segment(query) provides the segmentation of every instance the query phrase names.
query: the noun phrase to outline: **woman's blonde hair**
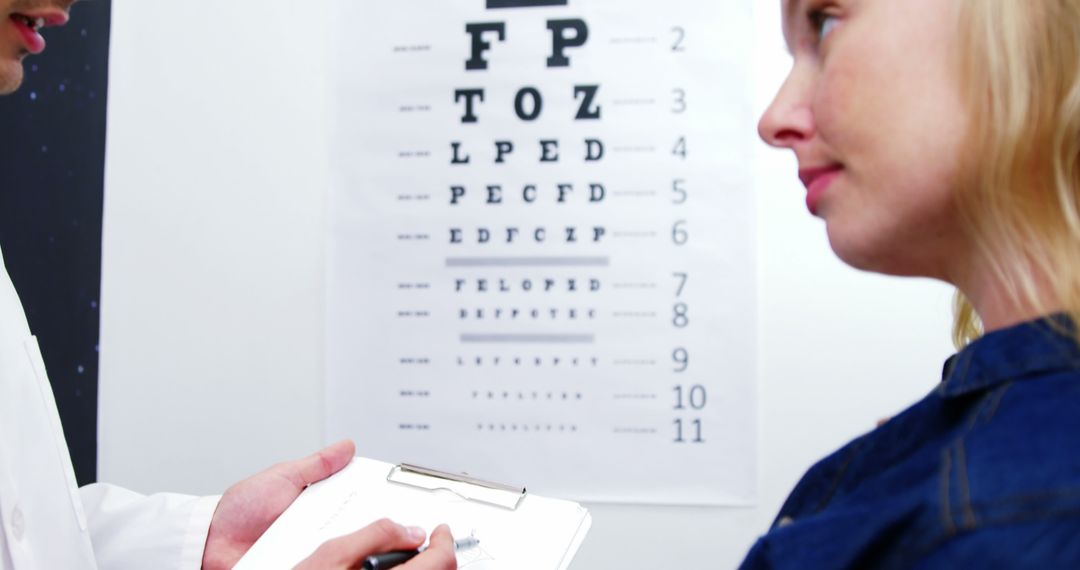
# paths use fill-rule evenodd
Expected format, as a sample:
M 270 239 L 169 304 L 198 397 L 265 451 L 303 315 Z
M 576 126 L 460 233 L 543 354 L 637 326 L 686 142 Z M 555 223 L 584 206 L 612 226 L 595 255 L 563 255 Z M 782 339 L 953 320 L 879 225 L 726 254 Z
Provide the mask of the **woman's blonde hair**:
M 970 106 L 972 131 L 965 166 L 966 177 L 960 187 L 957 198 L 963 224 L 1009 299 L 1018 307 L 1043 313 L 1061 309 L 1080 324 L 1080 0 L 961 0 L 961 45 L 962 83 Z M 969 301 L 957 292 L 953 339 L 959 348 L 982 335 L 981 322 Z

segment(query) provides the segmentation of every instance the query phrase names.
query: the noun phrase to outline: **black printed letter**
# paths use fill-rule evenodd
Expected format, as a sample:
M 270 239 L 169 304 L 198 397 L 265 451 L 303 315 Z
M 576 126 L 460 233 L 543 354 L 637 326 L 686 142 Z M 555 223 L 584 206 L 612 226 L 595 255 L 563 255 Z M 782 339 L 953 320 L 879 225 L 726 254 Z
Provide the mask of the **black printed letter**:
M 497 32 L 498 36 L 498 41 L 504 41 L 506 37 L 505 27 L 505 23 L 501 22 L 495 22 L 493 23 L 488 23 L 466 24 L 466 31 L 471 37 L 471 58 L 466 61 L 466 70 L 470 71 L 475 70 L 486 70 L 488 66 L 487 62 L 483 57 L 483 53 L 491 48 L 491 44 L 482 38 L 485 32 Z
M 601 118 L 601 110 L 599 106 L 593 107 L 593 102 L 599 88 L 599 85 L 584 85 L 575 87 L 574 91 L 576 100 L 582 95 L 584 96 L 575 119 L 576 120 L 596 120 Z
M 570 61 L 564 52 L 569 47 L 579 47 L 584 45 L 588 38 L 588 29 L 586 23 L 580 19 L 571 19 L 567 20 L 549 20 L 546 27 L 552 32 L 552 56 L 547 59 L 547 67 L 569 67 Z M 574 30 L 574 35 L 566 35 L 567 30 Z
M 464 97 L 465 101 L 465 114 L 462 116 L 461 123 L 476 123 L 478 120 L 474 112 L 474 101 L 478 98 L 480 102 L 484 101 L 484 89 L 459 89 L 455 91 L 455 103 L 460 102 Z

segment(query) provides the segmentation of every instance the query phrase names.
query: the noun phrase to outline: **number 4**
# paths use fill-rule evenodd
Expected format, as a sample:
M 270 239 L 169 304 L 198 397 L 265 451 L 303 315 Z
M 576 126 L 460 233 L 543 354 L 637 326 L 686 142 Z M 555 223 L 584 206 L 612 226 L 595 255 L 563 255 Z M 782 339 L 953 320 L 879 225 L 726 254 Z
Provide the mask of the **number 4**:
M 687 157 L 687 144 L 686 137 L 682 135 L 677 141 L 672 151 L 673 156 L 678 156 L 685 160 Z

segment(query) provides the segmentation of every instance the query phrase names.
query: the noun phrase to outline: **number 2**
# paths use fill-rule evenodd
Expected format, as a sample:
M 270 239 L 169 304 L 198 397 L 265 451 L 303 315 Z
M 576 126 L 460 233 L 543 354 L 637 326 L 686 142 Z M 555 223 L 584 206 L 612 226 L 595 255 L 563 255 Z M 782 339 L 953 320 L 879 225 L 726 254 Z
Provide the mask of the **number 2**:
M 686 50 L 683 44 L 686 34 L 684 28 L 676 26 L 678 27 L 673 27 L 671 31 L 675 34 L 676 38 L 672 46 L 671 50 L 674 52 L 682 52 Z

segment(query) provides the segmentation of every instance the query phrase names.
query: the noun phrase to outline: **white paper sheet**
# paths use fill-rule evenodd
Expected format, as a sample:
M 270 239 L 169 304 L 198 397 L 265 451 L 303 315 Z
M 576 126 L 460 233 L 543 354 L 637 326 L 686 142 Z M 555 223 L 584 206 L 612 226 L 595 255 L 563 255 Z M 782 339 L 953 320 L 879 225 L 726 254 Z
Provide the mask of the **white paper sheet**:
M 752 1 L 568 0 L 557 6 L 496 8 L 497 0 L 359 2 L 338 2 L 335 156 L 336 185 L 332 193 L 328 297 L 327 438 L 354 437 L 364 455 L 525 484 L 543 493 L 581 500 L 687 504 L 750 504 L 755 496 L 755 324 L 754 211 L 750 172 L 755 133 L 750 97 Z
M 474 570 L 560 570 L 568 567 L 591 525 L 591 518 L 586 510 L 575 503 L 529 495 L 513 510 L 467 500 L 446 492 L 435 493 L 385 481 L 393 465 L 358 457 L 340 473 L 307 489 L 271 527 L 233 570 L 269 570 L 292 567 L 307 557 L 326 540 L 353 532 L 383 517 L 388 517 L 402 524 L 420 526 L 431 532 L 438 524 L 447 523 L 456 538 L 473 536 L 480 541 L 480 546 L 458 552 L 459 568 Z

